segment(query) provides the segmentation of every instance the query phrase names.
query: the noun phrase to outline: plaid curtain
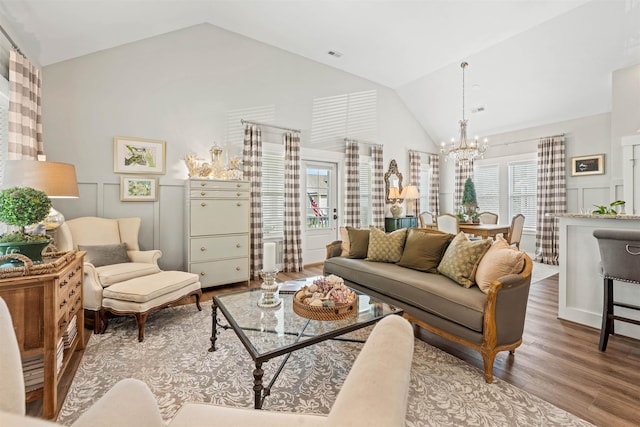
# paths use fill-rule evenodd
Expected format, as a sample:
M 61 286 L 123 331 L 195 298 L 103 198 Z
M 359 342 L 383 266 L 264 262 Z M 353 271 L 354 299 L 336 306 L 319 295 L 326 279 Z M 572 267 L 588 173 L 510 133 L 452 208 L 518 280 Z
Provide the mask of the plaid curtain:
M 537 153 L 537 204 L 536 243 L 536 255 L 535 260 L 546 264 L 558 265 L 559 255 L 559 229 L 558 218 L 546 214 L 564 213 L 566 209 L 565 180 L 565 142 L 563 136 L 553 138 L 544 138 L 539 141 Z
M 419 181 L 421 155 L 419 152 L 413 151 L 409 151 L 410 169 L 410 185 L 416 185 L 419 189 L 420 179 Z M 409 201 L 407 204 L 407 216 L 418 216 L 420 212 L 420 199 L 413 201 Z
M 372 225 L 381 229 L 384 229 L 385 205 L 384 182 L 383 155 L 383 147 L 376 145 L 371 148 L 371 155 L 372 161 L 371 165 L 372 183 L 371 189 Z
M 259 279 L 259 274 L 262 268 L 263 256 L 263 228 L 261 206 L 261 186 L 262 150 L 261 129 L 254 125 L 247 125 L 244 130 L 243 161 L 244 177 L 250 181 L 250 275 L 255 279 Z
M 346 141 L 345 163 L 346 181 L 344 225 L 358 228 L 360 225 L 360 206 L 359 183 L 359 147 L 356 142 Z
M 12 49 L 10 52 L 9 67 L 10 95 L 8 125 L 8 159 L 37 160 L 38 155 L 44 154 L 42 131 L 41 102 L 41 82 L 40 71 L 26 58 Z
M 473 160 L 469 160 L 460 162 L 456 161 L 455 182 L 455 191 L 454 208 L 457 212 L 459 206 L 461 206 L 461 202 L 464 190 L 465 181 L 469 178 L 473 178 Z
M 288 272 L 298 272 L 303 270 L 302 260 L 301 217 L 300 194 L 300 137 L 299 133 L 292 133 L 288 132 L 283 135 L 285 150 L 285 195 L 284 217 L 283 271 Z
M 429 155 L 429 160 L 431 175 L 429 193 L 429 209 L 436 218 L 439 214 L 439 156 L 436 154 Z

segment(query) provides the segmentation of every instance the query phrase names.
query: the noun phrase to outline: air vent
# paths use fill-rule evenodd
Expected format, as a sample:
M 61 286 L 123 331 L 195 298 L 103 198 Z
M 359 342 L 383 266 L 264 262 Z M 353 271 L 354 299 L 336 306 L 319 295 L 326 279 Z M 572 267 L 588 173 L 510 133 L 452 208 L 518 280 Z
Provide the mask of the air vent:
M 473 113 L 478 113 L 483 112 L 485 111 L 485 107 L 481 106 L 480 107 L 474 108 L 470 111 Z
M 344 55 L 340 52 L 332 50 L 331 50 L 327 52 L 328 55 L 333 56 L 337 58 L 339 58 L 343 56 Z

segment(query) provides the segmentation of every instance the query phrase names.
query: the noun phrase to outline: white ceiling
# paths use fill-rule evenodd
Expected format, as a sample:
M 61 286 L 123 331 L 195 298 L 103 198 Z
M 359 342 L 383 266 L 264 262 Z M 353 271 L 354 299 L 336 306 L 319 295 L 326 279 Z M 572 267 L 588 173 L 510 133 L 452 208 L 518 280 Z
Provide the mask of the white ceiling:
M 422 0 L 407 1 L 401 0 L 303 0 L 293 1 L 259 0 L 208 1 L 204 0 L 0 0 L 0 20 L 27 55 L 42 66 L 186 27 L 206 22 L 363 77 L 395 89 L 428 133 L 436 140 L 454 136 L 461 113 L 461 60 L 467 60 L 467 102 L 470 132 L 490 133 L 610 111 L 610 74 L 614 70 L 640 62 L 640 0 Z M 486 112 L 471 115 L 470 109 L 485 106 Z M 329 49 L 341 52 L 342 58 L 328 56 Z

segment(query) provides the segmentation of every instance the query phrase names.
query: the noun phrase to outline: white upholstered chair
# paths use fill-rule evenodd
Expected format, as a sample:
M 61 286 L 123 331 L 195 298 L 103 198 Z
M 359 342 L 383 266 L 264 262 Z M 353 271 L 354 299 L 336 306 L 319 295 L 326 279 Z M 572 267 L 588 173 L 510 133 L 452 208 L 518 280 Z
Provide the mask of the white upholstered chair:
M 483 212 L 479 214 L 479 219 L 481 224 L 497 224 L 499 216 L 496 214 L 492 212 Z
M 400 427 L 405 425 L 414 342 L 413 330 L 409 322 L 397 315 L 390 315 L 380 321 L 374 328 L 363 347 L 339 392 L 328 416 L 227 407 L 195 403 L 183 405 L 169 425 L 177 427 L 206 426 L 257 426 L 268 427 L 307 426 L 342 426 L 365 427 L 373 426 Z M 133 379 L 124 379 L 118 383 L 77 419 L 73 426 L 102 427 L 149 427 L 164 426 L 154 396 L 143 382 Z M 25 399 L 22 366 L 17 342 L 8 310 L 4 300 L 0 299 L 0 383 L 0 426 L 23 427 L 49 427 L 58 425 L 41 419 L 25 416 Z
M 435 223 L 435 219 L 432 213 L 428 211 L 424 211 L 419 214 L 419 218 L 420 228 L 425 228 L 429 227 L 429 228 Z
M 507 240 L 510 245 L 515 245 L 519 250 L 519 244 L 521 240 L 525 220 L 525 216 L 521 214 L 516 214 L 512 219 L 510 229 L 507 238 Z
M 446 232 L 452 234 L 459 234 L 459 220 L 457 216 L 448 213 L 444 213 L 437 217 L 437 226 L 438 230 Z
M 133 315 L 137 320 L 139 341 L 143 340 L 145 323 L 149 313 L 191 295 L 195 295 L 198 308 L 201 289 L 198 275 L 179 271 L 162 271 L 157 262 L 161 255 L 161 250 L 140 250 L 138 239 L 141 219 L 136 217 L 114 219 L 95 217 L 81 217 L 66 221 L 58 229 L 55 240 L 56 246 L 60 251 L 77 250 L 88 251 L 84 265 L 84 309 L 93 312 L 94 333 L 103 332 L 107 326 L 106 311 L 119 315 Z

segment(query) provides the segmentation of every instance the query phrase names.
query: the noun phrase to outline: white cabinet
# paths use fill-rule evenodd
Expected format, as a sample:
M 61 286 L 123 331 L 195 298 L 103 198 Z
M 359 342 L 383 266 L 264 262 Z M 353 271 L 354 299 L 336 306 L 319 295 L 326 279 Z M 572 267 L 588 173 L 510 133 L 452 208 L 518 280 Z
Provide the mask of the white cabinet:
M 249 256 L 250 196 L 249 183 L 244 181 L 236 181 L 201 179 L 190 179 L 185 182 L 186 201 L 185 206 L 186 235 L 185 244 L 185 264 L 188 271 L 199 275 L 202 288 L 249 280 Z

